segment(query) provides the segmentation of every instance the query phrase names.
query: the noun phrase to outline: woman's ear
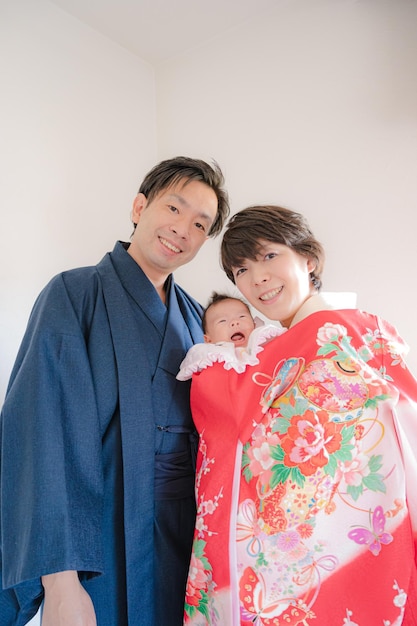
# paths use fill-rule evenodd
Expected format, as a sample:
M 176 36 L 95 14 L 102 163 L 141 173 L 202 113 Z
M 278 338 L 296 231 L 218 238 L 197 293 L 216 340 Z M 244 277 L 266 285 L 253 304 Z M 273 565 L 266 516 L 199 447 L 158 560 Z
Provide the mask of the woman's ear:
M 307 264 L 307 268 L 309 273 L 314 272 L 317 266 L 317 264 L 313 259 L 309 258 L 308 259 Z

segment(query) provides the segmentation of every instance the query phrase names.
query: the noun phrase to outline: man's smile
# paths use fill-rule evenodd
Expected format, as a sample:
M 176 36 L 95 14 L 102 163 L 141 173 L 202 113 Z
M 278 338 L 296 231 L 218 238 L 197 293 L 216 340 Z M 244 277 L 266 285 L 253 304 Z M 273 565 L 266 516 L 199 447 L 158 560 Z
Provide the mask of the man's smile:
M 164 238 L 163 237 L 159 237 L 160 242 L 167 248 L 172 251 L 176 253 L 178 253 L 182 252 L 182 250 Z

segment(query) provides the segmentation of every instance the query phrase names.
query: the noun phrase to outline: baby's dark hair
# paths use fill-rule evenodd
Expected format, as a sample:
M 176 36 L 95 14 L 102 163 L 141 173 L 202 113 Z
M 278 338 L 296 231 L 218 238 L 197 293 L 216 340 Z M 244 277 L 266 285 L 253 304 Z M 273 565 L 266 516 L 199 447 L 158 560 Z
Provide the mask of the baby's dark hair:
M 207 330 L 206 326 L 207 322 L 206 317 L 207 311 L 214 305 L 222 301 L 227 300 L 235 300 L 243 303 L 247 308 L 250 314 L 251 312 L 249 306 L 243 299 L 223 293 L 220 293 L 213 291 L 210 297 L 203 314 L 202 321 L 202 326 L 204 334 Z

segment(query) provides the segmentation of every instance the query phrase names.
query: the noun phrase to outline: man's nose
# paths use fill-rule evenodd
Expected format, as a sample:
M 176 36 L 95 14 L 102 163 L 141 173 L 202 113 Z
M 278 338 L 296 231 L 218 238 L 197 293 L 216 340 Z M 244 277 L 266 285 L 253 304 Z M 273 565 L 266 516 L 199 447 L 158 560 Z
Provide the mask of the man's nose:
M 175 233 L 180 237 L 184 239 L 188 238 L 190 230 L 190 228 L 188 220 L 184 218 L 185 219 L 178 218 L 175 222 L 175 223 L 171 225 L 171 230 Z

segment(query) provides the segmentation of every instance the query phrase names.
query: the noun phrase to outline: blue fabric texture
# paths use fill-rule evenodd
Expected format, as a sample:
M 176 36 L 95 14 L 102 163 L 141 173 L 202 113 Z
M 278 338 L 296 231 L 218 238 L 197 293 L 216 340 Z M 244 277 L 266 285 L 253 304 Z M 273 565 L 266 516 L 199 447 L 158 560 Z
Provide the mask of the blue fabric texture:
M 1 542 L 3 591 L 0 595 L 0 623 L 4 626 L 26 624 L 36 611 L 42 599 L 41 575 L 70 569 L 79 571 L 81 581 L 93 599 L 99 626 L 174 626 L 182 623 L 182 607 L 195 518 L 193 457 L 194 431 L 189 406 L 189 384 L 177 381 L 175 377 L 186 351 L 194 343 L 202 341 L 201 307 L 169 278 L 167 306 L 163 304 L 150 282 L 119 241 L 97 266 L 70 270 L 53 278 L 36 300 L 11 377 L 1 417 Z

